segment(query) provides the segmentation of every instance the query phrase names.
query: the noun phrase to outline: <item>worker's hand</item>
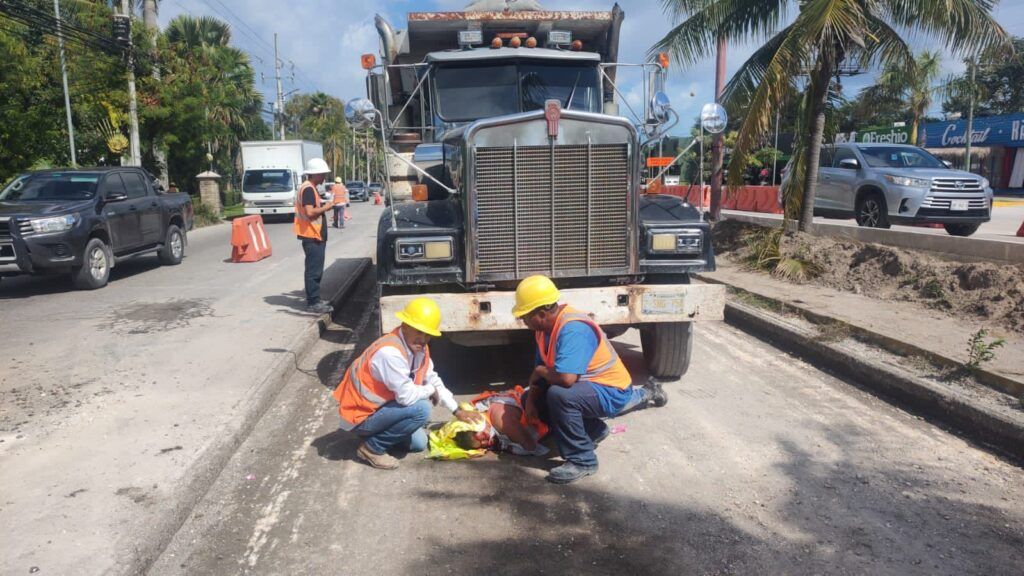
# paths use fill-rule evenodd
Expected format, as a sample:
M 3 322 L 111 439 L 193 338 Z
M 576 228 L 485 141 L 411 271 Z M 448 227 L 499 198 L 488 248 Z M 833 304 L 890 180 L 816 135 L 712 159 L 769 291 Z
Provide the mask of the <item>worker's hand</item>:
M 333 208 L 335 204 L 333 200 L 331 200 L 326 202 L 323 206 L 325 210 L 329 210 Z
M 483 416 L 480 412 L 457 409 L 454 414 L 457 419 L 463 422 L 472 423 L 478 423 L 483 421 Z
M 435 388 L 433 394 L 429 397 L 431 402 L 433 406 L 437 406 L 438 405 L 440 401 L 440 397 L 439 390 Z
M 533 388 L 527 398 L 524 408 L 524 415 L 527 422 L 532 422 L 539 421 L 539 414 L 537 406 L 537 401 L 533 393 Z

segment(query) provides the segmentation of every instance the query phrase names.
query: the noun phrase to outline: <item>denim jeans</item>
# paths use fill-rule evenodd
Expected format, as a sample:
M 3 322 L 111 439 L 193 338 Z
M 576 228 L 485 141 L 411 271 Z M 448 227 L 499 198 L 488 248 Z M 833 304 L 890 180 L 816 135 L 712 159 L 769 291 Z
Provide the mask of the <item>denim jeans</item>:
M 425 399 L 408 406 L 403 406 L 394 401 L 387 402 L 365 420 L 353 429 L 356 434 L 366 439 L 365 444 L 373 453 L 382 454 L 394 447 L 409 452 L 421 452 L 426 449 L 428 439 L 424 427 L 428 421 L 431 410 L 431 403 Z
M 606 413 L 595 388 L 600 385 L 585 380 L 577 382 L 570 387 L 548 386 L 544 397 L 537 406 L 541 420 L 548 424 L 556 440 L 556 444 L 563 459 L 584 466 L 593 466 L 597 464 L 594 440 L 604 435 L 608 427 L 602 419 L 622 414 L 639 406 L 649 400 L 650 393 L 646 388 L 634 386 L 630 388 L 632 396 L 627 404 L 620 410 L 613 414 Z M 531 388 L 528 394 L 533 394 L 535 389 Z M 537 392 L 541 391 L 543 387 L 537 386 Z
M 326 243 L 321 241 L 307 238 L 302 238 L 302 245 L 305 256 L 305 266 L 304 281 L 307 304 L 315 304 L 320 301 L 320 284 L 322 279 L 324 268 Z

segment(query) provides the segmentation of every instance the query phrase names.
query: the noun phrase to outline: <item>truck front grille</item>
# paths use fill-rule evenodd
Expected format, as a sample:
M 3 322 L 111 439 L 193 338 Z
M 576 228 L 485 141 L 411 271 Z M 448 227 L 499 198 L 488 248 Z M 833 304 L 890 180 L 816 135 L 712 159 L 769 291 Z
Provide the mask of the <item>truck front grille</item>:
M 11 222 L 10 218 L 6 217 L 0 217 L 0 241 L 9 241 L 12 239 L 11 226 Z
M 630 205 L 628 149 L 626 144 L 595 144 L 589 145 L 482 147 L 476 150 L 475 173 L 475 222 L 477 278 L 485 280 L 519 279 L 538 272 L 561 278 L 629 272 L 629 229 Z

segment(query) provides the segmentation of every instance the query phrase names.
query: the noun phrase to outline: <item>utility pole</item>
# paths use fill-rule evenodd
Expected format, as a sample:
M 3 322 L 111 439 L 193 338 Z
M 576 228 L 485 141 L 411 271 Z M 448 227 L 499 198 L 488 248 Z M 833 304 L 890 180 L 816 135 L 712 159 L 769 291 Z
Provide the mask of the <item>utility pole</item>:
M 720 210 L 722 190 L 724 155 L 723 139 L 725 130 L 713 135 L 712 148 L 712 164 L 710 210 L 710 218 L 714 221 L 720 220 Z M 723 36 L 719 35 L 717 43 L 715 89 L 715 101 L 721 104 L 724 91 L 726 66 L 726 43 Z
M 157 35 L 159 31 L 158 18 L 158 0 L 144 0 L 143 7 L 143 21 L 146 27 L 150 31 L 152 40 L 150 48 L 153 54 L 157 55 Z M 166 189 L 169 189 L 169 175 L 167 171 L 166 148 L 158 135 L 153 142 L 153 154 L 160 180 Z M 162 79 L 158 63 L 154 62 L 152 69 L 152 78 L 158 82 Z
M 969 58 L 967 62 L 969 70 L 969 95 L 968 114 L 966 130 L 965 159 L 965 170 L 970 172 L 971 168 L 971 153 L 973 134 L 973 124 L 975 92 L 975 64 L 973 58 Z
M 73 168 L 77 168 L 76 152 L 75 148 L 74 131 L 70 101 L 63 38 L 61 27 L 61 20 L 59 6 L 59 0 L 54 0 L 54 5 L 56 20 L 56 25 L 60 56 L 60 62 L 62 75 L 67 124 L 69 137 L 69 143 L 71 164 Z
M 130 24 L 129 26 L 129 42 L 127 52 L 128 82 L 129 109 L 130 131 L 130 154 L 131 158 L 130 163 L 131 166 L 141 166 L 141 157 L 135 82 L 133 49 L 130 39 Z M 121 0 L 121 8 L 123 16 L 127 17 L 129 24 L 131 16 L 129 0 Z
M 277 103 L 276 107 L 277 111 L 276 115 L 279 128 L 280 140 L 285 140 L 284 112 L 284 106 L 282 84 L 280 72 L 281 68 L 281 62 L 278 55 L 278 38 L 277 33 L 274 33 L 274 52 L 275 64 L 274 62 L 277 93 Z

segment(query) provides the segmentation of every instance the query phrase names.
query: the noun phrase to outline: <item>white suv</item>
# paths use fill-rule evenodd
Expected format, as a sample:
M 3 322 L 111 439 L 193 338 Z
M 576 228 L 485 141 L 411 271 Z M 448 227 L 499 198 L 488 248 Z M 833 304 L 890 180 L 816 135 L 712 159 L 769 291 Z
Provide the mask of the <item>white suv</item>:
M 847 143 L 822 147 L 818 173 L 818 187 L 814 208 L 815 215 L 833 218 L 855 218 L 859 226 L 887 228 L 892 224 L 941 223 L 950 235 L 971 236 L 983 222 L 990 221 L 993 193 L 986 179 L 970 173 L 953 169 L 921 148 L 910 145 Z

